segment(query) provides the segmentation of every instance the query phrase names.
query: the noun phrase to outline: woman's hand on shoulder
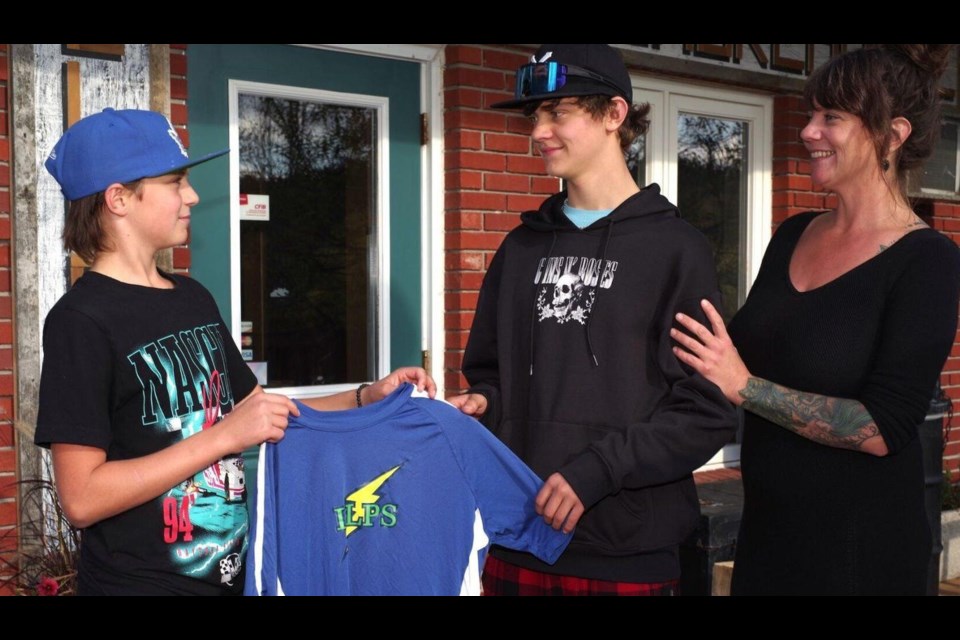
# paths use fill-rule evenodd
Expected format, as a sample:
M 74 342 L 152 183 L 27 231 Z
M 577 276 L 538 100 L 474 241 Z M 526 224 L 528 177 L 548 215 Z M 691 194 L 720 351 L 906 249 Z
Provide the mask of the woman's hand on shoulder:
M 686 333 L 675 328 L 671 329 L 671 336 L 681 347 L 673 347 L 674 353 L 678 359 L 718 386 L 727 398 L 738 406 L 744 401 L 738 392 L 746 387 L 751 374 L 741 359 L 726 330 L 722 317 L 708 300 L 702 300 L 701 305 L 712 327 L 712 331 L 694 319 L 682 313 L 677 313 L 676 320 L 690 333 Z
M 434 379 L 421 367 L 401 367 L 379 380 L 364 388 L 361 392 L 361 401 L 363 406 L 381 400 L 403 384 L 408 382 L 416 386 L 418 391 L 426 391 L 430 399 L 435 397 L 437 388 Z

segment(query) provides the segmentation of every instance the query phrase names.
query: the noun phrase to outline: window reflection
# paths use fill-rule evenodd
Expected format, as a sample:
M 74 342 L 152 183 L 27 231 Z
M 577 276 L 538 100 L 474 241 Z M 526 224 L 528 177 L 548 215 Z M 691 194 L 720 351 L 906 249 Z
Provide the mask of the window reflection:
M 269 386 L 305 386 L 363 381 L 374 377 L 376 350 L 376 294 L 371 274 L 378 272 L 375 241 L 376 113 L 374 109 L 253 95 L 239 95 L 240 194 L 268 196 L 269 220 L 241 220 L 241 312 L 245 330 L 242 344 L 253 361 L 267 362 Z
M 741 257 L 746 210 L 746 178 L 748 125 L 741 121 L 684 114 L 680 113 L 678 124 L 678 205 L 684 218 L 706 235 L 713 248 L 724 306 L 722 313 L 728 322 L 743 300 L 744 292 Z
M 639 186 L 643 187 L 647 185 L 646 158 L 646 134 L 641 134 L 633 141 L 627 151 L 626 156 L 627 165 L 630 172 Z
M 949 121 L 941 127 L 941 135 L 931 157 L 925 164 L 922 175 L 922 188 L 954 193 L 960 190 L 960 183 L 958 183 L 958 150 L 960 150 L 960 137 L 958 137 L 958 123 Z

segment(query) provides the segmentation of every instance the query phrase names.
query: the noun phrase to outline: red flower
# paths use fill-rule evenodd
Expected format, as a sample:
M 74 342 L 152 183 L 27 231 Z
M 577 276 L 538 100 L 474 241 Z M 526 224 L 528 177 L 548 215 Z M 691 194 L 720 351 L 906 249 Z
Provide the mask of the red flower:
M 36 589 L 39 596 L 56 596 L 59 589 L 59 584 L 55 579 L 48 577 L 44 577 L 39 580 Z

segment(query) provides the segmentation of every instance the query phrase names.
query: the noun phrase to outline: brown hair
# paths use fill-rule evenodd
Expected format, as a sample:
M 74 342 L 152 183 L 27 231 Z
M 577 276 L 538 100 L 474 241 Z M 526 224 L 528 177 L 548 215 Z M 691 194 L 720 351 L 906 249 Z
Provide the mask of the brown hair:
M 101 222 L 102 213 L 105 206 L 105 199 L 104 192 L 100 192 L 70 202 L 66 218 L 62 237 L 65 249 L 77 253 L 88 265 L 93 262 L 97 254 L 108 249 L 107 238 Z M 127 189 L 139 197 L 142 190 L 142 180 L 122 184 Z
M 811 108 L 818 104 L 821 108 L 842 110 L 858 116 L 873 139 L 878 161 L 881 165 L 888 153 L 893 137 L 891 123 L 894 118 L 904 117 L 911 123 L 912 133 L 898 150 L 894 164 L 897 178 L 905 171 L 920 166 L 931 154 L 939 138 L 941 129 L 940 100 L 938 81 L 946 67 L 952 44 L 886 44 L 872 45 L 834 57 L 814 72 L 805 86 L 804 97 Z M 906 187 L 900 180 L 901 191 Z
M 646 132 L 650 122 L 648 118 L 650 107 L 648 103 L 628 104 L 628 113 L 618 131 L 621 149 L 626 154 L 630 146 L 636 138 Z M 582 108 L 596 120 L 600 121 L 611 108 L 613 103 L 613 97 L 605 95 L 573 96 L 574 103 Z M 523 112 L 525 116 L 532 116 L 542 105 L 552 110 L 563 98 L 535 103 L 530 103 L 524 106 Z

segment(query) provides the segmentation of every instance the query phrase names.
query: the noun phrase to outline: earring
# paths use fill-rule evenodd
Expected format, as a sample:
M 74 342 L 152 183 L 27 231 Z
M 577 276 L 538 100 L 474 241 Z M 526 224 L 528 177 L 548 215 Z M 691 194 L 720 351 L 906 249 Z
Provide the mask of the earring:
M 881 163 L 881 167 L 884 172 L 888 171 L 890 168 L 890 163 L 888 159 L 884 158 Z

